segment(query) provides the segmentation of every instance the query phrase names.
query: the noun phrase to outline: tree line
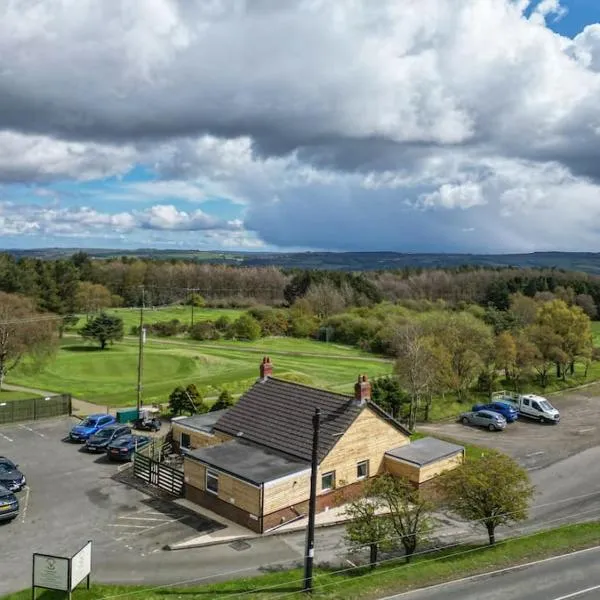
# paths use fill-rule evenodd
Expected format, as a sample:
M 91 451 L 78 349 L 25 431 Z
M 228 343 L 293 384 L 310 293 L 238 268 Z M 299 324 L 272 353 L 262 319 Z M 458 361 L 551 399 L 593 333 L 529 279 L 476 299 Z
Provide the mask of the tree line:
M 508 309 L 510 295 L 518 293 L 531 297 L 541 294 L 572 297 L 593 319 L 600 304 L 600 276 L 550 269 L 495 268 L 470 266 L 426 270 L 414 269 L 358 272 L 311 270 L 289 270 L 272 267 L 242 267 L 210 264 L 178 259 L 167 260 L 127 257 L 104 259 L 92 259 L 83 251 L 64 259 L 46 260 L 28 257 L 16 258 L 7 253 L 0 254 L 0 291 L 21 294 L 32 299 L 38 309 L 63 315 L 91 310 L 100 302 L 102 308 L 139 306 L 143 299 L 149 307 L 185 302 L 193 294 L 200 294 L 210 306 L 248 307 L 253 305 L 290 306 L 307 297 L 314 305 L 326 289 L 328 296 L 319 310 L 327 312 L 342 301 L 346 307 L 371 305 L 386 301 L 393 303 L 415 303 L 443 301 L 452 306 L 475 304 L 485 307 L 491 305 L 500 310 Z

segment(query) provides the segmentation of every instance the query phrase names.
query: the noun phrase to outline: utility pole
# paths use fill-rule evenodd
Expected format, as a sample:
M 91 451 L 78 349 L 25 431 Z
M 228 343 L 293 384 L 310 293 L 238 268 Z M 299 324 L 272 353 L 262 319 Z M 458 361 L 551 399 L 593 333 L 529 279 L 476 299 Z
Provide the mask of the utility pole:
M 140 309 L 139 332 L 138 364 L 137 383 L 137 418 L 140 419 L 140 409 L 143 404 L 142 395 L 143 362 L 143 347 L 145 340 L 144 319 L 145 297 L 145 293 L 144 286 L 141 286 L 141 302 Z
M 312 592 L 313 567 L 314 557 L 315 516 L 316 512 L 317 470 L 318 472 L 318 451 L 320 420 L 320 409 L 317 408 L 313 417 L 313 438 L 311 468 L 311 481 L 308 520 L 305 557 L 304 582 L 303 592 Z

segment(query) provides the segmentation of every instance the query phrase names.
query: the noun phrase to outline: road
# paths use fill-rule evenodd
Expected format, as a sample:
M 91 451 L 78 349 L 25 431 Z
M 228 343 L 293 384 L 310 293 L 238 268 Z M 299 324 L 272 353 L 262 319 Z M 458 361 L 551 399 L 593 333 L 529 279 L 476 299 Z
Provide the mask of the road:
M 600 548 L 596 548 L 538 562 L 525 566 L 439 585 L 424 589 L 395 595 L 381 600 L 524 600 L 595 600 L 600 597 L 600 570 L 598 566 L 600 559 Z

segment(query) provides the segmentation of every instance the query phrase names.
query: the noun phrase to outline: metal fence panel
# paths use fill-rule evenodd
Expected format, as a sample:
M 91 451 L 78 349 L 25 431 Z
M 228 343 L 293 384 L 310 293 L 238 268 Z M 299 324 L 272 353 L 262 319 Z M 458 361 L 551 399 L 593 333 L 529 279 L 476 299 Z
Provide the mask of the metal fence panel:
M 33 421 L 39 419 L 47 418 L 71 414 L 71 394 L 62 394 L 52 396 L 0 402 L 0 424 L 4 424 L 22 421 Z

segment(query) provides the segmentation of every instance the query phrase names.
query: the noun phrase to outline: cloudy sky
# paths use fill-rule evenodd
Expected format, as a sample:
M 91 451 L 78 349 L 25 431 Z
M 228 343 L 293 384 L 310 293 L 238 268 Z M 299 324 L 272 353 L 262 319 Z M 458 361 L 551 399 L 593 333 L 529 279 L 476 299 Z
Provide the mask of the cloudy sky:
M 3 248 L 56 246 L 284 250 L 298 249 L 493 252 L 552 250 L 600 251 L 600 0 L 34 0 L 0 0 L 0 244 Z

